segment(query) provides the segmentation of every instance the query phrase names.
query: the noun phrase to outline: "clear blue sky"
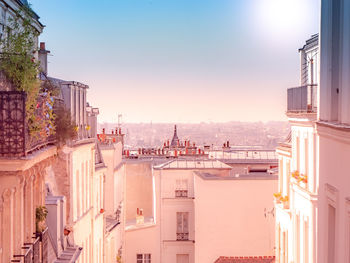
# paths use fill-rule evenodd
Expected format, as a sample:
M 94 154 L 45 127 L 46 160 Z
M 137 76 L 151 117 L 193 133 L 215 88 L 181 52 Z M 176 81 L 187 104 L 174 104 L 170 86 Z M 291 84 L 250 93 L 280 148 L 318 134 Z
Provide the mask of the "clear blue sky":
M 122 114 L 125 122 L 174 122 L 227 121 L 235 120 L 252 121 L 285 120 L 286 96 L 286 88 L 299 84 L 299 56 L 297 50 L 311 34 L 318 33 L 319 23 L 319 0 L 98 0 L 30 0 L 33 9 L 37 12 L 46 28 L 40 38 L 51 52 L 49 59 L 49 75 L 68 80 L 76 80 L 89 85 L 88 99 L 92 105 L 100 108 L 100 121 L 116 121 L 118 112 Z

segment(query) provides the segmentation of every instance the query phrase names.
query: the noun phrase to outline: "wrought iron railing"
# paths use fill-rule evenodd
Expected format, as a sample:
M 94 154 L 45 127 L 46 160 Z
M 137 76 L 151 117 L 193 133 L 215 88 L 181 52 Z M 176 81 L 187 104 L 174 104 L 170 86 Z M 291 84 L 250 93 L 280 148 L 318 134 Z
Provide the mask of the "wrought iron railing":
M 175 197 L 178 198 L 182 198 L 186 197 L 184 198 L 188 197 L 188 190 L 175 190 Z
M 48 241 L 49 243 L 48 236 L 48 228 L 47 228 L 42 232 L 37 232 L 35 233 L 35 237 L 32 238 L 35 239 L 33 243 L 24 243 L 24 245 L 22 248 L 25 252 L 18 254 L 13 255 L 13 260 L 10 261 L 13 262 L 35 263 L 48 263 Z M 23 258 L 23 262 L 22 260 L 21 258 Z
M 287 91 L 287 112 L 306 112 L 313 113 L 317 111 L 317 86 L 318 85 L 314 84 L 313 85 L 309 85 L 298 87 L 293 88 L 289 88 Z
M 24 255 L 24 263 L 31 263 L 35 262 L 33 260 L 33 250 L 31 246 L 28 246 L 30 247 L 26 247 L 28 248 Z
M 177 240 L 179 241 L 188 240 L 189 238 L 189 233 L 177 233 Z
M 56 141 L 53 137 L 38 136 L 34 137 L 29 135 L 28 124 L 26 121 L 26 93 L 19 91 L 0 91 L 0 157 L 22 157 L 33 151 L 45 146 Z M 36 114 L 41 114 L 46 116 L 46 114 L 41 111 L 37 111 Z
M 42 248 L 41 246 L 42 252 L 42 263 L 47 263 L 48 261 L 48 245 L 49 239 L 48 232 L 48 228 L 47 228 L 41 233 L 41 237 L 40 240 L 42 244 Z
M 40 261 L 40 239 L 38 236 L 33 243 L 33 262 L 35 263 L 39 263 Z

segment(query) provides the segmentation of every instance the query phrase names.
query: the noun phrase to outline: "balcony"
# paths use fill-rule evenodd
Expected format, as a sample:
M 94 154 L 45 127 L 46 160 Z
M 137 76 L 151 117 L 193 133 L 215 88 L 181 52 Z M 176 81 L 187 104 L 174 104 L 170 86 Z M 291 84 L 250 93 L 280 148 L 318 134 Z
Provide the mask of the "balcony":
M 21 157 L 25 156 L 29 153 L 34 151 L 51 143 L 54 143 L 54 138 L 51 136 L 47 136 L 47 131 L 40 131 L 40 136 L 29 136 L 28 124 L 26 120 L 26 93 L 18 91 L 0 91 L 0 157 Z M 40 119 L 48 118 L 47 114 L 42 108 L 44 102 L 39 100 L 41 97 L 39 96 L 37 109 L 35 111 L 35 115 Z
M 302 87 L 289 88 L 287 91 L 287 113 L 316 113 L 317 111 L 317 87 L 316 83 L 311 85 L 301 86 Z
M 22 246 L 23 254 L 19 254 L 13 255 L 13 260 L 10 261 L 13 262 L 35 263 L 47 262 L 48 256 L 48 228 L 46 228 L 43 232 L 39 233 L 35 233 L 36 235 L 35 239 L 33 243 L 24 243 L 24 244 L 23 248 Z
M 177 241 L 185 241 L 189 240 L 189 233 L 179 233 L 175 234 L 177 235 Z
M 188 190 L 175 190 L 175 197 L 178 198 L 187 198 L 188 196 Z

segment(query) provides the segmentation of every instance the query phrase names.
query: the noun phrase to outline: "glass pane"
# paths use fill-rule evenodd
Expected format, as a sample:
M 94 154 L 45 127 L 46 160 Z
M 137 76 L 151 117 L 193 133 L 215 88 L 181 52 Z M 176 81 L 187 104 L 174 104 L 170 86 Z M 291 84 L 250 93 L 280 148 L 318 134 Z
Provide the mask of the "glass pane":
M 183 190 L 187 190 L 188 188 L 188 180 L 186 179 L 184 180 L 182 180 L 182 188 Z
M 188 217 L 189 213 L 188 212 L 184 212 L 186 213 L 183 213 L 183 233 L 186 233 L 190 232 L 188 230 Z
M 182 233 L 182 214 L 181 212 L 177 212 L 177 233 Z

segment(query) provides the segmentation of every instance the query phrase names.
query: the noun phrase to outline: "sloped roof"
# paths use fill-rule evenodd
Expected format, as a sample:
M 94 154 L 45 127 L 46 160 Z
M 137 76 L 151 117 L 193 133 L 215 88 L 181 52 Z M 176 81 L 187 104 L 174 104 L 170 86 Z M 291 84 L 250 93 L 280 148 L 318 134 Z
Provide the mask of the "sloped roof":
M 222 256 L 218 258 L 214 263 L 274 263 L 275 261 L 275 257 L 273 256 L 255 256 L 237 257 L 226 257 Z
M 301 48 L 298 50 L 301 51 L 303 50 L 306 51 L 317 46 L 318 46 L 319 42 L 319 34 L 315 34 L 313 35 L 307 40 L 306 41 L 305 45 Z

